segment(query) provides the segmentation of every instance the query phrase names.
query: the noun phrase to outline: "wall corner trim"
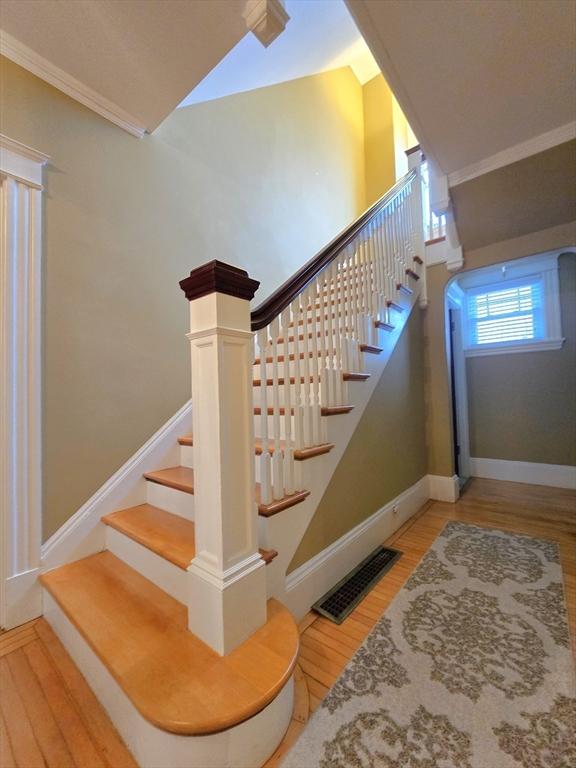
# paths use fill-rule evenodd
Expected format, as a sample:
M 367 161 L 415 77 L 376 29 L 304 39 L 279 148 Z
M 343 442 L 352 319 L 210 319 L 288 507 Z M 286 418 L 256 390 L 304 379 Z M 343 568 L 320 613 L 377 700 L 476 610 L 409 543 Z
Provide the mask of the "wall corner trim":
M 530 462 L 483 458 L 470 458 L 472 476 L 483 478 L 570 489 L 576 490 L 576 466 L 558 465 Z
M 7 629 L 41 614 L 41 602 L 34 584 L 40 559 L 42 498 L 41 396 L 42 376 L 42 168 L 49 157 L 2 134 L 0 138 L 0 625 Z
M 457 501 L 460 495 L 459 484 L 459 479 L 457 475 L 449 476 L 428 475 L 429 487 L 429 498 L 433 500 L 448 502 L 452 503 Z
M 56 88 L 134 136 L 141 138 L 146 131 L 146 127 L 142 125 L 140 121 L 109 100 L 35 52 L 8 33 L 0 29 L 0 47 L 2 55 Z

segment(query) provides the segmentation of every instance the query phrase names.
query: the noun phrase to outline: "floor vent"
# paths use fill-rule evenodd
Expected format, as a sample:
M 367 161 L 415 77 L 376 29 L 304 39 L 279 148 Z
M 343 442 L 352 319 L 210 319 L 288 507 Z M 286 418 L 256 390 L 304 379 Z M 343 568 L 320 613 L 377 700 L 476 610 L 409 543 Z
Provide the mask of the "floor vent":
M 379 547 L 364 560 L 312 606 L 312 610 L 336 623 L 340 624 L 358 604 L 372 587 L 396 561 L 402 553 L 396 550 L 384 547 Z

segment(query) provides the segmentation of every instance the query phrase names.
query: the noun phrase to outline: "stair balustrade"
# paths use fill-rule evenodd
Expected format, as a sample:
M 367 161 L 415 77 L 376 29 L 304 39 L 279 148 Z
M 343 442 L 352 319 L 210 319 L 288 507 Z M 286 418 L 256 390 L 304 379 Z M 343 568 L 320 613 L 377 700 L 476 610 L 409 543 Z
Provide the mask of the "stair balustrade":
M 378 201 L 250 314 L 248 305 L 258 284 L 243 271 L 216 261 L 194 270 L 181 284 L 190 302 L 192 365 L 196 555 L 190 566 L 190 630 L 222 654 L 227 654 L 264 623 L 266 612 L 265 578 L 257 542 L 257 514 L 274 514 L 265 507 L 280 501 L 282 509 L 305 499 L 297 459 L 307 449 L 329 450 L 324 416 L 350 412 L 347 380 L 364 376 L 364 353 L 379 353 L 379 333 L 393 330 L 397 312 L 402 312 L 399 294 L 425 293 L 424 245 L 420 152 L 408 158 L 414 167 Z M 260 439 L 254 467 L 254 436 Z

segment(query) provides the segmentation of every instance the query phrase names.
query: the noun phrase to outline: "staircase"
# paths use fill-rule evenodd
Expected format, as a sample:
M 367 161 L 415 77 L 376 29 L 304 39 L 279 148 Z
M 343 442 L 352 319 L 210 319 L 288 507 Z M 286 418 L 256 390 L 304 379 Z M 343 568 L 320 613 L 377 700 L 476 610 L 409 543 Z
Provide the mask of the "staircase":
M 371 363 L 393 346 L 414 304 L 423 297 L 425 280 L 419 171 L 417 166 L 379 201 L 250 315 L 248 302 L 256 284 L 243 271 L 215 262 L 195 270 L 180 284 L 191 302 L 193 434 L 182 434 L 178 441 L 180 464 L 145 472 L 146 502 L 104 515 L 106 549 L 42 574 L 46 616 L 99 696 L 139 763 L 152 768 L 259 767 L 274 750 L 290 722 L 292 703 L 292 676 L 298 652 L 298 631 L 291 613 L 282 603 L 287 567 L 358 420 L 352 409 L 366 403 L 357 387 L 372 391 L 371 372 L 381 373 L 382 367 Z

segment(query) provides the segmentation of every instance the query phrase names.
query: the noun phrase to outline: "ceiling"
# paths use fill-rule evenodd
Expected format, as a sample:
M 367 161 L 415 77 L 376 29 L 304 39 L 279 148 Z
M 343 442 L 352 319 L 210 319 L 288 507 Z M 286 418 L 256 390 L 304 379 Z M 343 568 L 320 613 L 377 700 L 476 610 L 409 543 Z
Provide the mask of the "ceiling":
M 362 84 L 378 74 L 379 69 L 368 47 L 359 32 L 343 0 L 286 0 L 285 7 L 290 19 L 284 31 L 269 48 L 264 48 L 253 35 L 246 35 L 184 100 L 180 106 L 188 105 L 283 82 L 345 66 L 351 66 L 358 79 Z
M 81 101 L 93 101 L 88 105 L 108 107 L 109 112 L 122 114 L 137 129 L 152 131 L 183 99 L 248 31 L 242 13 L 245 4 L 236 0 L 210 0 L 206 2 L 169 2 L 163 0 L 33 0 L 1 0 L 0 26 L 12 39 L 3 38 L 0 50 L 11 58 Z
M 486 171 L 487 159 L 503 153 L 491 166 L 504 165 L 509 149 L 526 141 L 520 156 L 526 156 L 546 147 L 537 138 L 549 133 L 548 147 L 576 135 L 576 96 L 574 31 L 576 27 L 576 4 L 571 0 L 433 0 L 346 0 L 349 8 L 426 153 L 433 158 L 444 174 L 452 175 L 455 182 L 474 176 L 474 167 Z

